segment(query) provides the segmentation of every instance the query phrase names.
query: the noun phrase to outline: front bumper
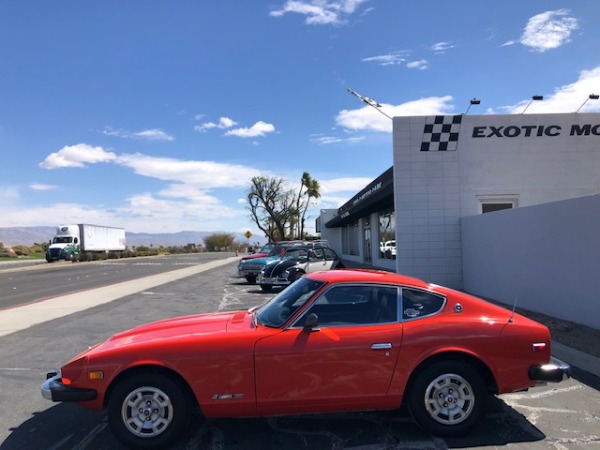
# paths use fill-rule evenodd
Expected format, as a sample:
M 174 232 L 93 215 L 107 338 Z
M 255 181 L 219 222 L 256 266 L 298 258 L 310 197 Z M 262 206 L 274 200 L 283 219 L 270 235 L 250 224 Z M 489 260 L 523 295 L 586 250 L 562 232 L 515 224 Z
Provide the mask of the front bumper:
M 258 276 L 263 268 L 242 268 L 238 267 L 238 276 L 240 277 L 253 276 Z
M 63 384 L 60 371 L 48 372 L 46 381 L 40 387 L 42 398 L 56 402 L 61 402 L 66 401 L 73 402 L 88 401 L 96 399 L 97 395 L 97 391 L 93 389 L 77 388 L 73 388 L 66 386 Z
M 534 381 L 549 382 L 561 382 L 571 377 L 571 370 L 570 365 L 552 356 L 549 363 L 542 365 L 537 365 L 529 367 L 529 378 Z
M 265 276 L 261 273 L 257 278 L 257 283 L 259 284 L 277 286 L 287 286 L 291 284 L 291 283 L 287 278 L 277 277 L 269 277 Z

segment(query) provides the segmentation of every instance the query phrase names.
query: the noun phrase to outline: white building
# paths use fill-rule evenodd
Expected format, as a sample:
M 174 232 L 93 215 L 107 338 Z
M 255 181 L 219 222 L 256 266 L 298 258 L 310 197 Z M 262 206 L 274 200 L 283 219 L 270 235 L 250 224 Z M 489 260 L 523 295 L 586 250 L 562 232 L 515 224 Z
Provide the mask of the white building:
M 476 242 L 465 235 L 465 218 L 492 212 L 499 215 L 509 213 L 501 210 L 527 207 L 600 194 L 600 114 L 574 114 L 466 115 L 399 117 L 393 118 L 393 166 L 339 209 L 322 211 L 319 224 L 322 238 L 328 239 L 344 260 L 363 265 L 389 269 L 455 288 L 469 290 L 469 282 L 478 278 L 473 260 L 465 261 L 465 241 Z M 468 256 L 478 261 L 496 257 L 487 251 L 498 247 L 496 242 L 487 249 L 485 241 L 477 240 L 478 252 L 469 247 Z M 589 264 L 598 264 L 593 270 L 600 271 L 600 260 L 594 258 Z M 549 237 L 544 233 L 534 234 L 529 238 L 535 241 L 540 234 Z M 505 242 L 502 247 L 510 247 L 510 242 Z M 592 241 L 597 246 L 600 238 Z

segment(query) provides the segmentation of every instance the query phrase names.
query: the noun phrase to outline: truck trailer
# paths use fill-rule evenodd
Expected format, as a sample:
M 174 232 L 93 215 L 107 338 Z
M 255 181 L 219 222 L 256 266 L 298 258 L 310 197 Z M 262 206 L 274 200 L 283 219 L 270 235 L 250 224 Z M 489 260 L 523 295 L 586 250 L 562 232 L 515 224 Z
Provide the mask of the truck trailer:
M 124 251 L 126 247 L 125 232 L 123 228 L 110 227 L 87 224 L 71 224 L 58 226 L 56 233 L 49 246 L 46 252 L 46 259 L 49 263 L 54 261 L 63 260 L 77 260 L 82 253 L 95 252 L 107 253 L 112 251 L 117 252 Z

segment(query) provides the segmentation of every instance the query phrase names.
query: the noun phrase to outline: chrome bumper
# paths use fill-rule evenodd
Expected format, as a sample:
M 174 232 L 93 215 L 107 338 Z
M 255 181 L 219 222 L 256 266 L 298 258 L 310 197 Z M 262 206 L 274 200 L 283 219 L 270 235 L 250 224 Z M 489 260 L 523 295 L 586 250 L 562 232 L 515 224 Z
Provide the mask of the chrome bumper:
M 55 402 L 72 401 L 76 402 L 94 400 L 97 396 L 96 390 L 90 389 L 72 388 L 65 386 L 62 382 L 61 371 L 52 371 L 47 374 L 47 378 L 40 388 L 41 394 L 44 399 L 50 400 Z
M 531 366 L 529 370 L 529 378 L 534 381 L 549 382 L 561 382 L 571 377 L 571 370 L 570 365 L 552 356 L 548 364 Z
M 291 284 L 289 280 L 277 277 L 267 277 L 259 275 L 257 278 L 257 284 L 271 285 L 276 286 L 287 286 Z

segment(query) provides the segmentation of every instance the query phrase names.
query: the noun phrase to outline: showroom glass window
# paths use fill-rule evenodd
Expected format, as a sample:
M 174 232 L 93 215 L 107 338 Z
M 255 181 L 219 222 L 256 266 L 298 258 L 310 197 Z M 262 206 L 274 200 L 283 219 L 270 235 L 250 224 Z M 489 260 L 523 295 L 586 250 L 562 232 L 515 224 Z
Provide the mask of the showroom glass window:
M 396 238 L 395 231 L 396 233 L 395 214 L 393 208 L 379 213 L 379 247 L 380 251 L 379 254 L 380 258 L 395 260 L 396 258 Z
M 359 255 L 358 249 L 359 241 L 359 230 L 358 221 L 355 221 L 345 226 L 342 230 L 342 253 L 349 255 Z

